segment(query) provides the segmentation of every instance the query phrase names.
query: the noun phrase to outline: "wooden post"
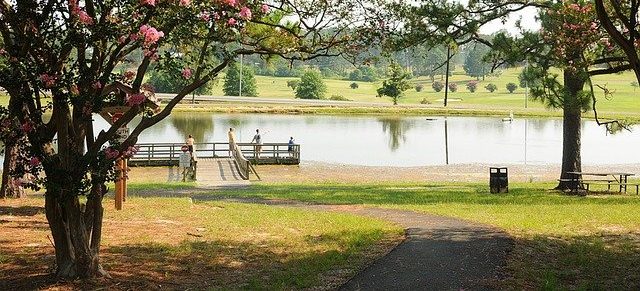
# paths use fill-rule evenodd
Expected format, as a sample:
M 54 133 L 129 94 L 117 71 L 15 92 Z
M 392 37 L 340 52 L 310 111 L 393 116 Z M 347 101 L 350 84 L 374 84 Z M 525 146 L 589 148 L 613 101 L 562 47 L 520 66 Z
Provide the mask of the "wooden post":
M 124 174 L 122 171 L 122 160 L 117 160 L 119 161 L 116 161 L 117 178 L 115 182 L 115 206 L 116 210 L 122 210 L 123 194 L 124 194 L 123 189 L 123 185 L 122 181 L 124 180 Z
M 122 185 L 123 197 L 123 202 L 126 201 L 128 194 L 127 179 L 128 181 L 128 159 L 124 159 L 123 162 L 123 169 L 122 167 L 123 175 Z

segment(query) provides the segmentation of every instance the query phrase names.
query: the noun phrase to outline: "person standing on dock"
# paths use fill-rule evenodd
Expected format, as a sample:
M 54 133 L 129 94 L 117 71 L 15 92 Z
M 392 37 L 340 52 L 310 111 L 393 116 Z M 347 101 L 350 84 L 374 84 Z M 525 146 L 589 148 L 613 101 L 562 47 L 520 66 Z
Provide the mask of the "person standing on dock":
M 236 142 L 235 139 L 235 135 L 234 130 L 233 128 L 229 128 L 228 136 L 229 148 L 229 154 L 230 158 L 232 156 L 232 152 Z
M 194 139 L 192 136 L 193 135 L 189 135 L 186 141 L 186 146 L 187 144 L 189 152 L 193 157 L 193 149 L 195 140 Z
M 262 147 L 262 139 L 260 134 L 259 129 L 256 129 L 256 133 L 253 138 L 251 142 L 251 143 L 255 142 L 256 144 L 255 148 L 256 158 L 259 158 Z
M 290 140 L 288 142 L 288 152 L 290 157 L 293 157 L 294 147 L 294 141 L 293 137 L 290 137 Z

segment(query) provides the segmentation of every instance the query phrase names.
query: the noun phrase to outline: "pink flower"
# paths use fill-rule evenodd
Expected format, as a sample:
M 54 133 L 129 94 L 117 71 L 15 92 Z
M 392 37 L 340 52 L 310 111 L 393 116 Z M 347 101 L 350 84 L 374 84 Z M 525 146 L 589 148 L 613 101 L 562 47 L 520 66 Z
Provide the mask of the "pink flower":
M 190 68 L 184 68 L 182 71 L 182 75 L 184 79 L 188 79 L 191 78 L 192 74 L 192 72 Z
M 180 6 L 188 6 L 190 4 L 190 0 L 180 0 Z
M 262 3 L 261 8 L 262 13 L 266 14 L 267 13 L 268 13 L 270 9 L 268 5 L 267 4 L 263 4 Z
M 33 130 L 33 126 L 30 122 L 26 122 L 21 125 L 21 130 L 26 133 L 28 133 L 32 131 Z
M 141 5 L 145 5 L 154 6 L 156 5 L 156 0 L 141 0 Z
M 242 7 L 239 13 L 240 17 L 245 20 L 250 20 L 252 17 L 252 13 L 250 9 L 245 6 L 246 7 Z
M 104 150 L 105 154 L 105 157 L 110 160 L 112 160 L 116 159 L 120 155 L 119 151 L 114 148 L 110 147 L 108 147 Z
M 40 79 L 42 83 L 43 83 L 45 88 L 50 88 L 54 86 L 56 81 L 56 77 L 54 76 L 52 76 L 46 73 L 40 75 Z
M 237 21 L 233 18 L 230 18 L 227 23 L 232 26 L 236 25 Z
M 92 17 L 88 15 L 85 11 L 79 11 L 78 15 L 80 22 L 86 25 L 91 25 L 94 23 Z
M 129 95 L 125 103 L 129 106 L 131 107 L 136 106 L 141 104 L 146 100 L 146 96 L 143 94 L 132 94 L 134 95 Z
M 102 88 L 103 86 L 101 82 L 99 81 L 95 81 L 94 83 L 93 81 L 92 87 L 93 89 L 98 90 Z
M 142 25 L 139 30 L 139 34 L 144 38 L 144 46 L 148 47 L 149 46 L 156 43 L 160 38 L 164 36 L 164 33 L 151 26 L 147 25 Z
M 119 45 L 120 44 L 124 44 L 127 38 L 126 36 L 120 36 L 117 41 Z
M 215 12 L 212 14 L 215 20 L 219 20 L 220 18 L 220 17 L 219 13 Z
M 225 0 L 225 1 L 228 5 L 233 6 L 235 7 L 238 3 L 237 4 L 237 0 Z
M 31 167 L 35 167 L 39 165 L 40 164 L 40 160 L 36 157 L 32 157 L 29 162 Z
M 202 12 L 200 15 L 200 17 L 203 21 L 208 22 L 210 19 L 210 14 L 207 12 Z

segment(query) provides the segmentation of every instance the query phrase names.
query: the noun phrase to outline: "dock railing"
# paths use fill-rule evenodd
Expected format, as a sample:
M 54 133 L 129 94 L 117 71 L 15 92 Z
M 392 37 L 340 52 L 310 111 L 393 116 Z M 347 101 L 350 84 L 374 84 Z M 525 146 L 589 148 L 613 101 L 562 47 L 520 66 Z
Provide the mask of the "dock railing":
M 196 159 L 201 158 L 232 158 L 236 159 L 235 154 L 238 158 L 242 157 L 254 164 L 299 164 L 300 160 L 300 145 L 296 144 L 292 145 L 292 151 L 288 151 L 289 144 L 285 143 L 263 143 L 259 155 L 257 151 L 257 144 L 251 143 L 236 143 L 237 153 L 234 153 L 234 150 L 229 148 L 229 143 L 225 142 L 214 142 L 212 143 L 198 143 L 194 144 L 194 154 Z M 131 166 L 155 166 L 178 165 L 183 143 L 139 143 L 137 153 L 130 160 Z

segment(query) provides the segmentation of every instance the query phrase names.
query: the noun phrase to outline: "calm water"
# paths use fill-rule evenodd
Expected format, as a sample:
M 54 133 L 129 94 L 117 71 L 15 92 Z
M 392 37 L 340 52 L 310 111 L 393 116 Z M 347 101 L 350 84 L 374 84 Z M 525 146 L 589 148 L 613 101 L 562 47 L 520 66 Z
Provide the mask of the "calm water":
M 428 120 L 424 117 L 389 118 L 385 117 L 303 116 L 249 114 L 177 113 L 143 133 L 139 138 L 139 142 L 183 142 L 188 134 L 192 134 L 197 142 L 226 142 L 228 127 L 234 127 L 239 142 L 249 142 L 258 127 L 261 131 L 264 142 L 279 142 L 286 143 L 291 135 L 301 146 L 301 157 L 303 161 L 318 161 L 332 163 L 378 166 L 382 165 L 403 166 L 437 165 L 450 164 L 472 163 L 507 164 L 560 164 L 562 151 L 562 121 L 558 119 L 516 119 L 512 122 L 503 122 L 501 118 L 481 117 L 430 117 L 436 120 Z M 591 121 L 584 121 L 583 126 L 582 155 L 584 164 L 631 164 L 640 163 L 640 153 L 637 149 L 640 142 L 640 130 L 607 135 L 604 128 Z M 103 127 L 107 124 L 98 117 L 97 122 Z

